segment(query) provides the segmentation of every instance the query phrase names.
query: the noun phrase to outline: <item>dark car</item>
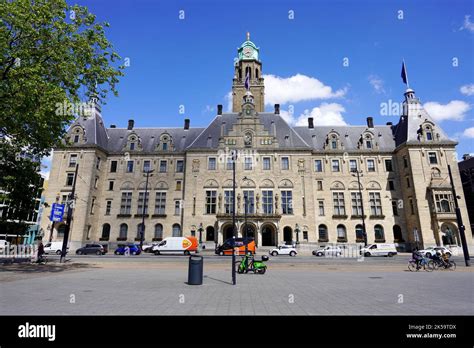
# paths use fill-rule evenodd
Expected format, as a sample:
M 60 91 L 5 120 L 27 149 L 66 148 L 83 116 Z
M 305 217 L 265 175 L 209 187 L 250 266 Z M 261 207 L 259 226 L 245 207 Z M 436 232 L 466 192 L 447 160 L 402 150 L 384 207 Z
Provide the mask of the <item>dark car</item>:
M 140 248 L 138 245 L 132 244 L 128 244 L 124 245 L 119 245 L 117 249 L 115 250 L 114 254 L 117 255 L 124 255 L 125 253 L 125 248 L 128 247 L 129 249 L 129 253 L 133 255 L 139 255 L 141 252 Z
M 104 255 L 106 252 L 103 246 L 99 244 L 86 244 L 86 245 L 76 250 L 76 254 L 79 255 L 93 254 L 100 255 Z

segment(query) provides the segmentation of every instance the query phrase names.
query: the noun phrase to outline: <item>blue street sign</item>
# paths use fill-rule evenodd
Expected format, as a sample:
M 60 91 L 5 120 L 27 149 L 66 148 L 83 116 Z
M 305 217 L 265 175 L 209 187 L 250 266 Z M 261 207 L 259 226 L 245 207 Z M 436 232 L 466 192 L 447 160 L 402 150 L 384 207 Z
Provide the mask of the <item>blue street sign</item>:
M 59 204 L 55 203 L 52 206 L 51 217 L 50 215 L 50 220 L 54 222 L 60 222 L 63 220 L 64 210 L 65 206 L 63 204 Z

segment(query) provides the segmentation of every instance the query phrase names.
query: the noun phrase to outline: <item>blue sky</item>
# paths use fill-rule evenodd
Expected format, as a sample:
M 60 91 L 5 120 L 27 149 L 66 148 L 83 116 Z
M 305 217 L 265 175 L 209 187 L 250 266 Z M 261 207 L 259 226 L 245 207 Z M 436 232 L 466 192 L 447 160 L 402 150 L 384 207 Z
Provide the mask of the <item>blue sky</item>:
M 322 124 L 333 118 L 335 123 L 364 124 L 367 116 L 373 116 L 376 124 L 398 121 L 398 116 L 380 116 L 381 103 L 402 102 L 405 87 L 400 78 L 401 62 L 403 57 L 407 65 L 410 85 L 424 104 L 429 102 L 429 109 L 447 133 L 460 142 L 458 153 L 472 153 L 474 136 L 474 10 L 472 1 L 333 1 L 228 1 L 78 0 L 78 4 L 87 6 L 101 20 L 111 23 L 106 34 L 121 57 L 131 62 L 118 86 L 119 97 L 109 96 L 102 111 L 105 123 L 125 127 L 128 119 L 133 118 L 137 127 L 182 126 L 184 118 L 191 118 L 191 126 L 206 126 L 215 115 L 216 104 L 227 104 L 226 96 L 231 89 L 234 56 L 249 30 L 252 41 L 259 47 L 263 74 L 275 75 L 266 79 L 267 100 L 278 99 L 289 122 L 296 124 L 311 114 Z M 280 86 L 291 86 L 286 93 L 277 91 Z M 179 105 L 185 105 L 185 114 L 179 114 Z M 179 19 L 180 10 L 184 11 L 185 19 Z M 293 115 L 287 113 L 291 104 L 294 111 Z M 289 11 L 294 11 L 294 19 L 289 18 Z M 346 57 L 349 65 L 342 65 Z

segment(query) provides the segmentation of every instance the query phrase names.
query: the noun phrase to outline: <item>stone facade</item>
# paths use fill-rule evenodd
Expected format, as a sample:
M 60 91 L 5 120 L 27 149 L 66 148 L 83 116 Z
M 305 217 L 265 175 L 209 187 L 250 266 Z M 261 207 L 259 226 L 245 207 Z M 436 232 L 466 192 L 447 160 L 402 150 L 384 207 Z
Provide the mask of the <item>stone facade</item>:
M 206 128 L 190 127 L 187 119 L 184 128 L 135 128 L 132 120 L 127 128 L 105 127 L 98 102 L 91 116 L 78 118 L 67 132 L 67 147 L 54 151 L 46 202 L 65 201 L 71 191 L 75 167 L 79 164 L 71 237 L 71 249 L 90 241 L 109 243 L 111 247 L 123 241 L 134 242 L 139 235 L 143 209 L 143 198 L 148 191 L 148 209 L 145 213 L 145 242 L 167 237 L 202 233 L 202 240 L 211 247 L 232 235 L 232 197 L 233 185 L 232 154 L 236 151 L 236 212 L 237 234 L 255 236 L 259 247 L 295 241 L 314 244 L 363 242 L 362 219 L 365 223 L 368 243 L 380 242 L 397 243 L 400 249 L 409 249 L 416 244 L 424 247 L 443 244 L 460 245 L 452 197 L 447 176 L 447 165 L 451 165 L 456 190 L 463 192 L 454 154 L 456 143 L 450 140 L 422 107 L 413 90 L 407 90 L 402 114 L 398 125 L 375 126 L 371 117 L 364 126 L 313 126 L 313 119 L 308 119 L 308 127 L 290 127 L 279 114 L 279 106 L 275 105 L 274 112 L 264 112 L 264 87 L 257 48 L 249 39 L 240 47 L 233 83 L 233 111 L 225 114 L 219 105 L 217 115 Z M 460 200 L 461 213 L 465 222 L 468 245 L 473 243 L 464 200 Z M 247 67 L 251 67 L 250 85 L 246 89 L 244 73 Z M 62 225 L 58 223 L 53 234 L 55 240 L 61 239 Z M 46 231 L 50 231 L 51 223 L 45 218 L 41 226 Z M 151 170 L 147 179 L 145 172 Z

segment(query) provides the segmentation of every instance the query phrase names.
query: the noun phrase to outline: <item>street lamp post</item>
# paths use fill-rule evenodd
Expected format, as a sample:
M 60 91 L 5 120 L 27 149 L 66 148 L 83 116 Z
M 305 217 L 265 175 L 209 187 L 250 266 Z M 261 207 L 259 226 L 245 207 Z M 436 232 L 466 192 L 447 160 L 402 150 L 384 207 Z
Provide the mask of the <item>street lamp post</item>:
M 236 223 L 236 206 L 235 202 L 236 192 L 236 167 L 237 151 L 233 149 L 232 154 L 232 159 L 233 181 L 233 186 L 232 209 L 232 218 L 233 234 L 232 239 L 233 237 L 232 250 L 232 282 L 234 286 L 236 283 L 236 277 L 235 260 L 236 262 L 235 253 L 235 245 Z
M 248 238 L 247 219 L 248 200 L 248 197 L 246 191 L 244 194 L 244 226 L 245 238 Z M 249 254 L 248 253 L 248 243 L 246 243 L 245 246 L 245 255 Z M 243 180 L 247 180 L 247 179 L 246 175 L 243 179 Z M 246 265 L 247 267 L 247 264 Z
M 203 225 L 204 224 L 200 223 L 198 228 L 199 236 L 199 245 L 201 248 L 202 240 Z
M 362 222 L 363 236 L 364 242 L 364 246 L 367 246 L 367 235 L 366 231 L 365 218 L 363 200 L 361 186 L 360 180 L 360 176 L 362 176 L 362 171 L 360 171 L 356 168 L 355 167 L 352 171 L 356 173 L 358 184 L 358 190 L 360 198 L 361 206 Z M 355 175 L 353 174 L 352 174 L 353 176 Z
M 150 170 L 148 167 L 145 171 L 146 178 L 145 189 L 142 212 L 142 219 L 140 235 L 140 249 L 141 251 L 143 247 L 143 243 L 145 228 L 144 221 L 145 223 L 145 214 L 146 208 L 148 205 L 147 195 L 148 193 L 148 186 L 149 176 L 153 176 L 152 175 L 153 170 Z
M 299 242 L 299 236 L 300 228 L 298 224 L 297 223 L 295 227 L 296 237 L 296 246 L 298 246 Z

